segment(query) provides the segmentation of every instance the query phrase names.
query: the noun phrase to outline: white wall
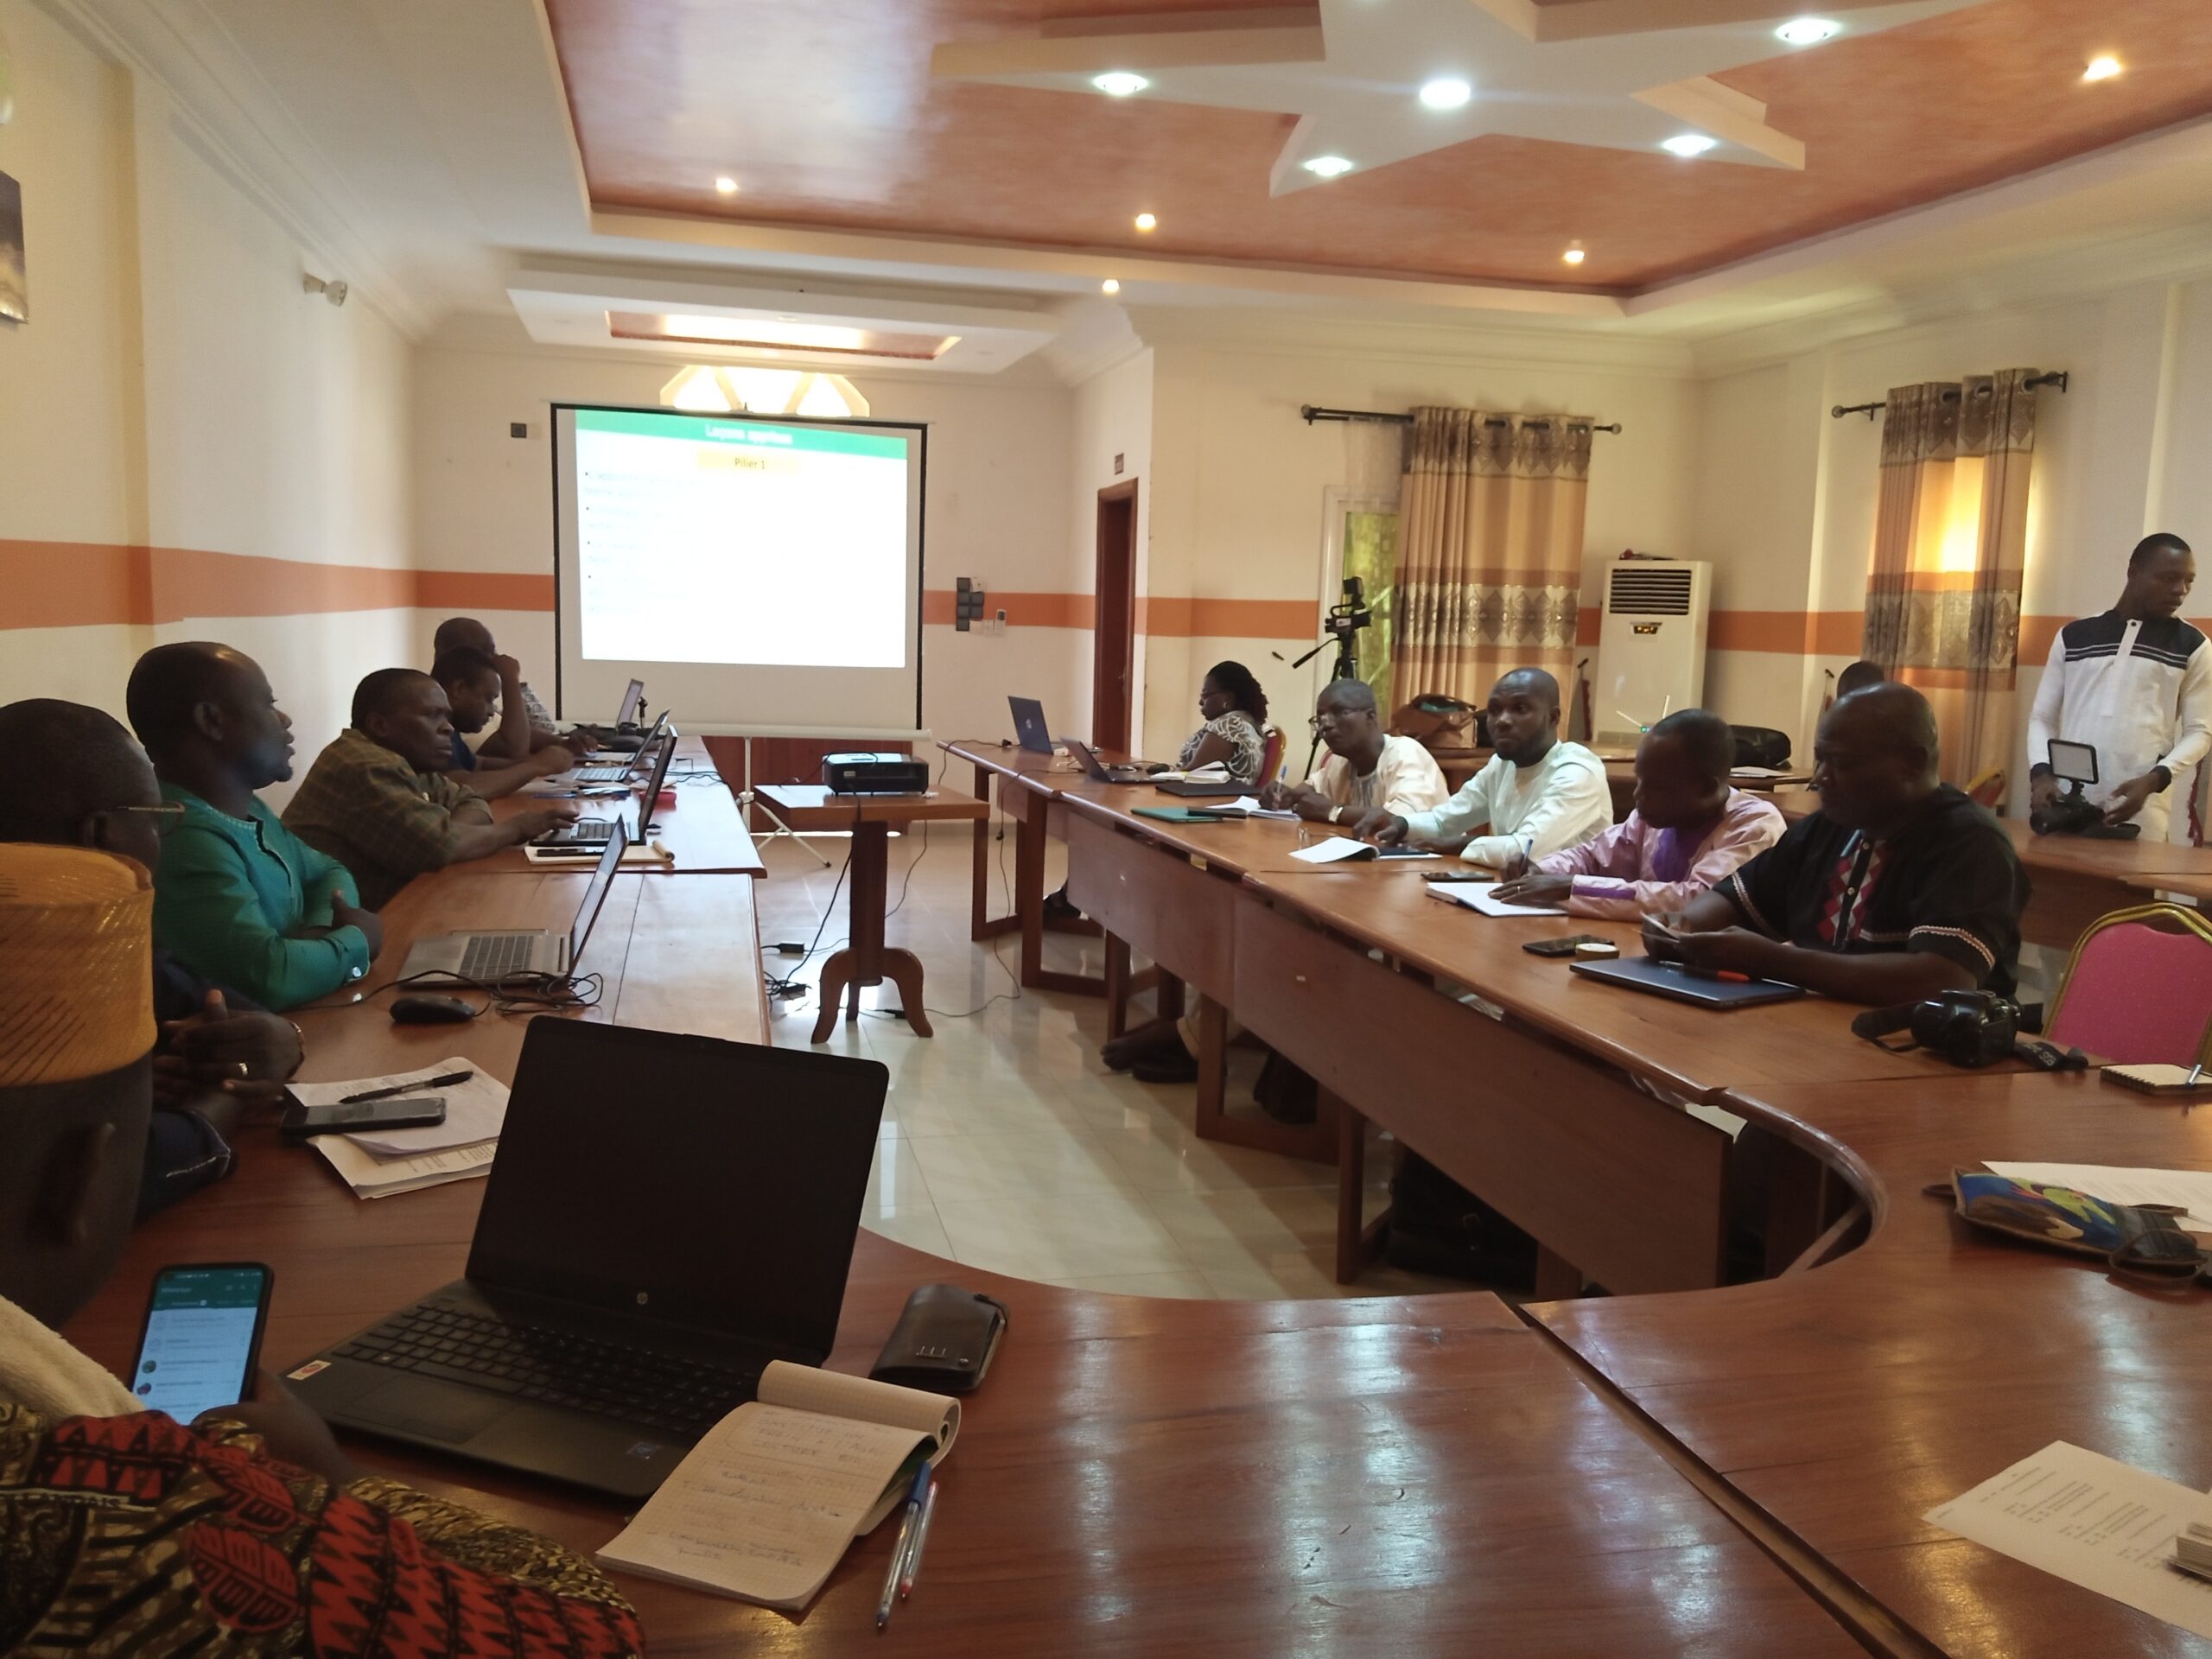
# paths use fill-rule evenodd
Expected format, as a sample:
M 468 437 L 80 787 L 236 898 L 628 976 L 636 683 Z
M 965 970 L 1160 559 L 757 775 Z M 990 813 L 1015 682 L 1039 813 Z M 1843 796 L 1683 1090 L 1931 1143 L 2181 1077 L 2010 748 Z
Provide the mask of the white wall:
M 419 353 L 415 369 L 416 544 L 424 569 L 550 575 L 553 559 L 550 405 L 562 401 L 658 407 L 660 390 L 680 365 L 559 353 L 534 347 L 517 326 L 502 347 L 442 345 Z M 963 575 L 997 592 L 1069 591 L 1068 515 L 1071 394 L 1061 387 L 857 375 L 874 418 L 926 423 L 930 429 L 925 532 L 925 588 L 948 589 Z M 1088 677 L 1088 636 L 1065 628 L 1008 626 L 1003 633 L 925 626 L 923 723 L 942 738 L 1009 734 L 1006 694 L 1023 690 L 1072 706 L 1074 640 Z M 550 610 L 483 613 L 550 704 L 553 683 L 553 628 Z M 420 620 L 419 655 L 440 614 L 426 611 Z M 603 717 L 612 710 L 567 709 L 569 718 Z M 512 422 L 528 423 L 526 441 L 509 436 Z
M 1148 347 L 1084 381 L 1074 391 L 1071 421 L 1070 487 L 1066 575 L 1069 592 L 1096 592 L 1097 492 L 1133 480 L 1137 485 L 1135 538 L 1138 551 L 1135 582 L 1138 595 L 1148 594 L 1150 530 L 1155 480 L 1153 465 L 1153 410 L 1154 354 Z M 1084 732 L 1091 728 L 1092 639 L 1080 634 L 1071 640 L 1067 668 L 1073 683 L 1067 688 L 1065 724 L 1055 703 L 1046 703 L 1048 715 L 1061 731 Z M 1144 732 L 1147 664 L 1153 642 L 1140 631 L 1134 641 L 1131 727 L 1132 736 Z M 1117 455 L 1124 470 L 1115 472 Z

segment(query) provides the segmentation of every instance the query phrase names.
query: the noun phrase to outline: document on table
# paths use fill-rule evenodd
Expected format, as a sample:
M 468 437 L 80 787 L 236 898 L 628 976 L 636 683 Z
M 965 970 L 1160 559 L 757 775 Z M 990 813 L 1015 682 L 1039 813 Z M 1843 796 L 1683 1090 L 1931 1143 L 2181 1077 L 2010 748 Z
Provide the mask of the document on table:
M 1435 882 L 1428 885 L 1431 896 L 1494 917 L 1533 916 L 1559 916 L 1567 913 L 1559 907 L 1523 906 L 1497 900 L 1493 895 L 1500 882 Z
M 1225 814 L 1236 814 L 1253 818 L 1295 821 L 1298 816 L 1294 810 L 1265 809 L 1255 796 L 1244 796 L 1226 805 L 1211 809 Z
M 1350 861 L 1374 859 L 1378 855 L 1378 849 L 1373 844 L 1349 836 L 1334 836 L 1318 843 L 1293 849 L 1290 855 L 1298 861 L 1316 865 L 1325 865 Z
M 2212 1496 L 2059 1440 L 1923 1516 L 1929 1522 L 2202 1636 L 2212 1637 L 2212 1584 L 2172 1567 L 2174 1538 L 2190 1522 L 2212 1523 Z
M 2177 1218 L 2180 1225 L 2192 1232 L 2212 1233 L 2212 1172 L 2034 1162 L 1992 1162 L 1986 1166 L 1993 1173 L 2011 1179 L 2065 1186 L 2103 1200 L 2130 1205 L 2154 1204 L 2175 1205 L 2187 1212 Z
M 381 1159 L 352 1144 L 345 1136 L 332 1135 L 315 1137 L 311 1143 L 348 1185 L 357 1198 L 375 1198 L 486 1175 L 499 1144 L 493 1140 L 395 1159 Z
M 410 1072 L 341 1082 L 292 1084 L 290 1093 L 304 1105 L 319 1106 L 336 1104 L 346 1096 L 403 1086 L 416 1093 L 443 1098 L 448 1105 L 442 1123 L 412 1128 L 382 1129 L 349 1135 L 343 1137 L 372 1155 L 388 1159 L 410 1157 L 428 1152 L 495 1140 L 501 1132 L 508 1100 L 508 1088 L 463 1057 L 455 1056 Z M 434 1088 L 422 1087 L 432 1078 L 469 1072 L 467 1082 Z

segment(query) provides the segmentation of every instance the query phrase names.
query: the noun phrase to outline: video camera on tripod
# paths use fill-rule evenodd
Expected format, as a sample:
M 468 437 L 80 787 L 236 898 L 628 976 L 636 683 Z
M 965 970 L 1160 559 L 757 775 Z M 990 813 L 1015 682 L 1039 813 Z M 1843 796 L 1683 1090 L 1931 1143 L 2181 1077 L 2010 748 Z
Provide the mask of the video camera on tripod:
M 2141 826 L 2136 823 L 2106 823 L 2102 807 L 2084 798 L 2084 787 L 2099 782 L 2098 754 L 2093 745 L 2054 739 L 2049 744 L 2048 760 L 2053 774 L 2070 785 L 2066 794 L 2030 814 L 2031 828 L 2036 835 L 2074 835 L 2087 838 L 2133 839 L 2140 836 Z
M 1355 634 L 1372 625 L 1373 617 L 1364 600 L 1363 579 L 1351 575 L 1343 580 L 1341 601 L 1328 609 L 1324 620 L 1324 630 L 1338 641 L 1341 652 L 1353 652 Z M 1341 674 L 1337 677 L 1352 677 Z

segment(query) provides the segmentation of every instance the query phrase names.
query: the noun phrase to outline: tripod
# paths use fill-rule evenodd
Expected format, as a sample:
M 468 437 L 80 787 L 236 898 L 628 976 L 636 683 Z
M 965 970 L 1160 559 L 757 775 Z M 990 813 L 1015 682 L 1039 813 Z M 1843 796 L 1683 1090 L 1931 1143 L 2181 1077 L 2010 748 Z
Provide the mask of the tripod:
M 1325 624 L 1329 635 L 1290 664 L 1294 670 L 1301 668 L 1329 646 L 1333 639 L 1338 654 L 1330 675 L 1330 683 L 1358 679 L 1355 640 L 1359 629 L 1368 625 L 1362 612 L 1359 620 L 1339 619 L 1332 613 Z M 1318 728 L 1314 729 L 1304 777 L 1312 776 L 1321 741 Z

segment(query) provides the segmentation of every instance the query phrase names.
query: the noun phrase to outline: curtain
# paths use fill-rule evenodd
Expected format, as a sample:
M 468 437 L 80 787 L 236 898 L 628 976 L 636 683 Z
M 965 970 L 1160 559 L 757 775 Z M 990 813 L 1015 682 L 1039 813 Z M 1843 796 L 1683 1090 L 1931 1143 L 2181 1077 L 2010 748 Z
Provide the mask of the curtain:
M 1498 676 L 1516 667 L 1545 668 L 1570 690 L 1580 609 L 1583 533 L 1592 436 L 1587 422 L 1443 408 L 1415 409 L 1398 528 L 1397 645 L 1392 695 L 1402 699 L 1439 691 L 1481 705 Z
M 1929 383 L 1891 389 L 1885 404 L 1877 516 L 1861 652 L 1892 678 L 1914 686 L 1927 695 L 1936 714 L 1944 780 L 1965 787 L 2010 763 L 2012 750 L 2018 642 L 2037 399 L 2024 384 L 2036 371 L 2016 369 L 1955 383 Z

